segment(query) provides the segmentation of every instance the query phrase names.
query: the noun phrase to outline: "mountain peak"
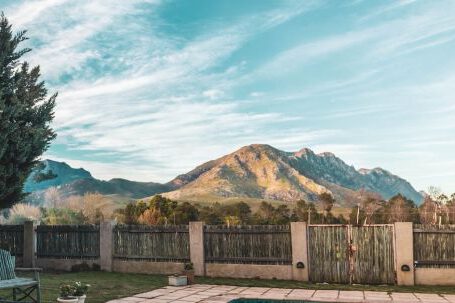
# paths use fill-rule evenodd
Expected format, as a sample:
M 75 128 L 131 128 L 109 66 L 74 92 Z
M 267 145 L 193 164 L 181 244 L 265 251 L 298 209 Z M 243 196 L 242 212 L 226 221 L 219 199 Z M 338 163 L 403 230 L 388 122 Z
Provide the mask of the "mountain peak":
M 294 156 L 299 157 L 306 156 L 304 155 L 309 155 L 313 156 L 316 154 L 309 148 L 305 147 L 296 152 L 294 152 Z
M 422 196 L 405 180 L 381 168 L 363 169 L 357 170 L 330 152 L 315 154 L 310 148 L 303 148 L 297 152 L 286 152 L 265 144 L 250 144 L 220 158 L 203 163 L 188 173 L 180 175 L 166 184 L 135 182 L 117 178 L 107 181 L 95 180 L 89 172 L 82 169 L 74 169 L 65 163 L 47 160 L 39 171 L 34 171 L 27 180 L 25 190 L 30 192 L 43 190 L 51 186 L 58 186 L 66 194 L 82 194 L 88 192 L 99 192 L 103 194 L 115 194 L 137 198 L 160 193 L 173 199 L 191 201 L 217 201 L 234 198 L 266 199 L 292 202 L 300 199 L 317 202 L 319 193 L 329 192 L 334 196 L 338 204 L 345 206 L 356 205 L 360 198 L 359 189 L 377 193 L 387 200 L 398 193 L 420 204 Z M 51 169 L 57 178 L 38 183 L 34 182 L 33 175 L 40 172 L 47 173 Z
M 363 189 L 380 194 L 386 200 L 399 192 L 418 203 L 421 201 L 421 196 L 408 182 L 380 168 L 358 171 L 330 152 L 315 154 L 310 148 L 304 148 L 297 152 L 291 153 L 279 150 L 269 145 L 263 144 L 252 144 L 241 148 L 234 152 L 200 166 L 189 173 L 179 176 L 177 180 L 182 180 L 176 190 L 166 194 L 169 198 L 197 201 L 197 197 L 213 197 L 214 200 L 222 198 L 245 198 L 268 199 L 286 201 L 294 201 L 300 199 L 316 202 L 319 194 L 323 192 L 331 192 L 340 204 L 345 205 L 355 204 L 359 198 L 358 191 Z
M 280 151 L 270 145 L 266 144 L 250 144 L 252 145 L 247 145 L 242 147 L 235 152 L 234 151 L 234 155 L 236 152 L 255 151 Z

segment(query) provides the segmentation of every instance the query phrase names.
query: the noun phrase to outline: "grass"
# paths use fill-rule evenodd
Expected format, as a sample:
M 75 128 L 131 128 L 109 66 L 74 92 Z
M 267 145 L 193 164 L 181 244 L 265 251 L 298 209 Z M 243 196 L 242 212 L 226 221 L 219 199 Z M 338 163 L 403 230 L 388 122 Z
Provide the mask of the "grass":
M 93 285 L 89 291 L 87 302 L 94 303 L 99 303 L 148 291 L 168 285 L 167 284 L 167 277 L 163 275 L 130 274 L 101 272 L 61 273 L 46 272 L 41 274 L 41 286 L 43 297 L 43 302 L 54 302 L 58 296 L 60 284 L 67 282 L 80 281 Z M 365 290 L 389 292 L 419 292 L 432 293 L 455 294 L 455 287 L 451 286 L 400 286 L 386 285 L 382 286 L 362 285 L 318 284 L 313 284 L 304 282 L 275 280 L 245 279 L 221 278 L 214 278 L 198 277 L 195 283 L 208 284 L 266 287 L 287 288 L 322 289 L 353 290 Z M 3 290 L 0 295 L 4 294 Z
M 162 275 L 130 274 L 119 273 L 97 272 L 63 273 L 54 273 L 46 272 L 40 274 L 42 297 L 42 302 L 56 302 L 56 299 L 59 295 L 59 287 L 62 283 L 69 282 L 80 281 L 92 285 L 89 290 L 87 302 L 94 303 L 99 303 L 148 291 L 167 285 L 167 277 Z M 3 290 L 0 297 L 4 292 Z

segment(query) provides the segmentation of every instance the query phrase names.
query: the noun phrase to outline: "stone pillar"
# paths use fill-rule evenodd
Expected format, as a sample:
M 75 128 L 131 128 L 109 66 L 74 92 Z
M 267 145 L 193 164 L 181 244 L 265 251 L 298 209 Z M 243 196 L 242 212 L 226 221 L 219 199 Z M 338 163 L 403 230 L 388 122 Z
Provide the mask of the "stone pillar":
M 204 276 L 205 274 L 204 246 L 204 222 L 190 222 L 189 225 L 190 254 L 190 258 L 194 267 L 195 275 L 200 276 Z
M 110 272 L 112 271 L 113 255 L 113 233 L 114 221 L 108 221 L 100 223 L 100 264 L 101 270 Z
M 395 259 L 396 263 L 397 283 L 399 285 L 414 285 L 414 263 L 413 240 L 413 222 L 397 222 L 394 224 L 395 236 Z
M 24 221 L 23 246 L 23 267 L 35 267 L 36 261 L 36 235 L 34 222 L 30 221 L 26 221 L 25 223 Z
M 309 279 L 308 263 L 307 230 L 307 222 L 291 222 L 291 232 L 292 254 L 292 270 L 293 280 L 304 281 L 308 281 Z

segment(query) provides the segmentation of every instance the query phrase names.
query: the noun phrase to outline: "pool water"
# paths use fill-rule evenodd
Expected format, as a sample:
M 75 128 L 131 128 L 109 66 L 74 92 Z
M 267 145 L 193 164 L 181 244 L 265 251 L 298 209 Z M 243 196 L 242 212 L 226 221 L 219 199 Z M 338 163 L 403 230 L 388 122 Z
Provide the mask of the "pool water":
M 320 302 L 313 301 L 293 300 L 283 300 L 263 299 L 247 299 L 239 298 L 241 299 L 236 299 L 229 302 L 230 303 L 322 303 Z

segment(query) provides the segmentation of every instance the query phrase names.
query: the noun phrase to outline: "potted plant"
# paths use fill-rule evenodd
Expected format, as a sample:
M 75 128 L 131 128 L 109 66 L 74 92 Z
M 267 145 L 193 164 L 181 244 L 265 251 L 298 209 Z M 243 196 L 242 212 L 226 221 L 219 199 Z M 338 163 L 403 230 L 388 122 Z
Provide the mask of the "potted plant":
M 74 283 L 74 287 L 75 291 L 74 294 L 78 299 L 78 303 L 84 303 L 86 298 L 86 295 L 90 286 L 89 284 L 82 283 L 79 281 L 78 281 Z
M 183 274 L 186 275 L 188 283 L 189 284 L 193 284 L 195 279 L 194 268 L 194 266 L 192 262 L 188 262 L 184 264 L 184 270 Z
M 75 293 L 75 289 L 74 285 L 68 284 L 62 284 L 60 287 L 60 297 L 57 298 L 57 302 L 62 303 L 78 303 L 78 298 L 74 295 Z

